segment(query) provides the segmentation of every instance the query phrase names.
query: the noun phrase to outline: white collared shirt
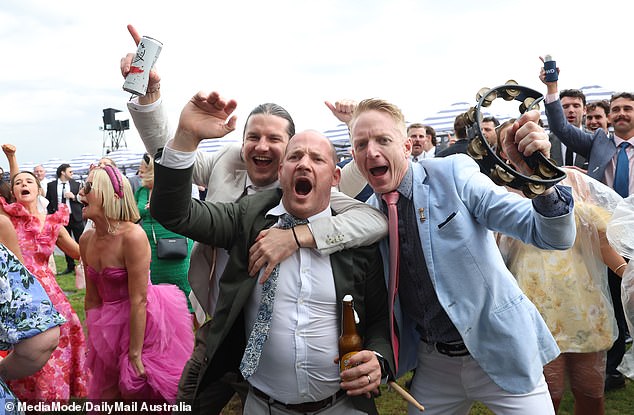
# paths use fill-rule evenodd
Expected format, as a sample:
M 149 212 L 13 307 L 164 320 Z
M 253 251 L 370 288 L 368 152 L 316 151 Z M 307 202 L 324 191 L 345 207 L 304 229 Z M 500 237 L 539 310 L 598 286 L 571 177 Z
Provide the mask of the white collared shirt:
M 621 150 L 619 147 L 620 144 L 626 141 L 630 143 L 630 145 L 626 147 L 626 153 L 628 157 L 630 178 L 629 183 L 629 195 L 634 194 L 634 137 L 627 139 L 619 138 L 615 133 L 614 138 L 615 144 L 617 147 L 617 152 L 616 154 L 607 165 L 605 171 L 605 183 L 610 183 L 612 188 L 614 187 L 614 183 L 618 154 Z
M 252 385 L 278 400 L 287 403 L 297 403 L 321 400 L 336 393 L 340 388 L 339 370 L 334 360 L 338 355 L 338 327 L 337 302 L 333 274 L 329 255 L 321 256 L 316 249 L 301 248 L 288 258 L 281 262 L 269 335 L 263 349 L 258 368 L 248 380 Z M 256 318 L 261 296 L 262 284 L 258 283 L 245 307 L 246 338 L 249 337 Z M 267 214 L 281 216 L 286 211 L 281 202 L 278 206 L 270 210 Z M 332 215 L 329 207 L 323 211 L 309 218 L 309 221 Z
M 59 207 L 62 203 L 62 196 L 67 192 L 71 191 L 70 188 L 70 181 L 64 182 L 60 179 L 58 179 L 57 184 L 57 197 L 58 205 Z M 66 198 L 65 204 L 70 208 L 70 199 Z

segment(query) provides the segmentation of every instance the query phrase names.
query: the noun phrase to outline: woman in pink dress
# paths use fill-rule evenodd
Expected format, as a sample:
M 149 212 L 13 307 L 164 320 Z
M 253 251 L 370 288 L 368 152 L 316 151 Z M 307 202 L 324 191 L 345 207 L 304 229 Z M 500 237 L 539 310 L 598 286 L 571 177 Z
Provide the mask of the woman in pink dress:
M 23 171 L 14 176 L 11 181 L 11 189 L 16 202 L 10 204 L 0 196 L 0 213 L 8 216 L 16 230 L 25 265 L 38 279 L 58 311 L 68 321 L 60 327 L 59 344 L 44 367 L 34 375 L 18 380 L 9 382 L 10 388 L 20 400 L 28 402 L 61 400 L 65 401 L 71 398 L 81 398 L 87 396 L 87 387 L 88 373 L 85 367 L 85 340 L 81 323 L 62 289 L 58 285 L 54 274 L 49 267 L 48 263 L 56 245 L 69 256 L 79 259 L 79 247 L 63 226 L 69 221 L 69 210 L 62 204 L 57 212 L 49 215 L 38 210 L 39 181 L 31 172 Z
M 94 222 L 94 226 L 82 234 L 80 245 L 86 276 L 85 308 L 87 313 L 88 347 L 88 365 L 92 372 L 88 395 L 89 399 L 113 399 L 162 401 L 168 403 L 175 403 L 178 383 L 183 369 L 193 350 L 192 320 L 184 294 L 174 285 L 152 285 L 149 278 L 150 260 L 150 246 L 144 231 L 136 222 L 140 217 L 129 182 L 116 168 L 105 166 L 92 170 L 80 194 L 84 204 L 83 215 Z

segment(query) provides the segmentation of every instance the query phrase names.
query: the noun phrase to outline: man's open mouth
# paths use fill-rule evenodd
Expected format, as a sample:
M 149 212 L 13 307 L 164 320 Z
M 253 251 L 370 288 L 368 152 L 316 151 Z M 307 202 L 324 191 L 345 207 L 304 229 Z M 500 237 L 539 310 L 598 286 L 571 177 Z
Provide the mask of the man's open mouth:
M 259 167 L 264 167 L 269 165 L 272 163 L 272 159 L 268 157 L 260 156 L 253 156 L 252 159 L 255 165 Z
M 309 194 L 312 190 L 313 186 L 311 182 L 306 178 L 298 178 L 295 183 L 295 192 L 300 195 L 305 195 Z
M 370 169 L 370 173 L 374 176 L 380 176 L 385 174 L 386 172 L 387 174 L 388 167 L 386 166 L 381 166 L 379 167 L 375 167 Z

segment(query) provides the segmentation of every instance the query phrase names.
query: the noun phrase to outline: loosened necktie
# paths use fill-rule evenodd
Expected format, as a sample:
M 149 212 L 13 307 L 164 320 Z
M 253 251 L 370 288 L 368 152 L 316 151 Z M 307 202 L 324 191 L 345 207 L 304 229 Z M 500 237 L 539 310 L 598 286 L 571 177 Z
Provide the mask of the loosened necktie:
M 65 192 L 65 190 L 66 182 L 64 182 L 63 181 L 62 186 L 61 203 L 64 204 L 66 203 Z
M 389 258 L 390 262 L 389 275 L 388 300 L 390 320 L 390 333 L 394 356 L 395 366 L 396 371 L 398 371 L 399 340 L 396 334 L 394 306 L 398 289 L 399 267 L 399 246 L 398 223 L 397 203 L 400 195 L 396 190 L 382 195 L 382 199 L 387 203 L 388 211 L 389 249 L 390 247 Z
M 620 149 L 617 157 L 617 161 L 613 186 L 614 190 L 618 193 L 624 198 L 629 195 L 629 161 L 626 150 L 629 145 L 629 142 L 623 142 L 619 145 Z
M 247 379 L 254 373 L 258 366 L 261 354 L 269 333 L 277 284 L 277 280 L 279 275 L 279 264 L 277 264 L 273 270 L 270 276 L 265 282 L 262 287 L 261 299 L 256 320 L 248 340 L 240 365 L 240 370 L 244 378 Z M 308 223 L 307 219 L 300 219 L 286 213 L 281 216 L 279 228 L 284 229 L 289 229 L 295 226 Z

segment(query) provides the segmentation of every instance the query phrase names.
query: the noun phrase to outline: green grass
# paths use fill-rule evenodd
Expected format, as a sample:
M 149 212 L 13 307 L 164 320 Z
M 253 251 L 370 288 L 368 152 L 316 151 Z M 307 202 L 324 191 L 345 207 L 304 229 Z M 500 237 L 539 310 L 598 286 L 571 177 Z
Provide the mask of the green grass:
M 634 393 L 632 393 L 634 382 L 626 380 L 627 388 L 608 392 L 605 399 L 606 415 L 634 414 Z M 56 277 L 59 285 L 67 295 L 72 306 L 79 316 L 82 322 L 85 322 L 84 303 L 85 290 L 78 290 L 75 286 L 75 274 L 70 274 Z M 381 386 L 381 396 L 376 400 L 380 415 L 398 415 L 407 414 L 407 405 L 397 393 Z M 573 415 L 573 398 L 571 393 L 567 391 L 560 406 L 558 415 Z M 223 411 L 223 415 L 241 415 L 239 398 L 235 397 Z M 470 412 L 470 415 L 489 415 L 493 413 L 480 403 L 476 403 Z M 55 256 L 57 268 L 62 271 L 66 266 L 64 256 Z M 405 376 L 397 381 L 402 387 L 410 377 Z M 426 402 L 421 402 L 424 406 Z

